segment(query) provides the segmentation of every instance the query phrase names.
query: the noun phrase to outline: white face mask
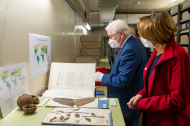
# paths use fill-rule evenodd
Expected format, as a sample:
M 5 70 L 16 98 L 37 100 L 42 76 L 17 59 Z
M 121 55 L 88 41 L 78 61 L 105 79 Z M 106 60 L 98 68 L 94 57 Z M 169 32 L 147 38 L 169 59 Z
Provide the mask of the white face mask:
M 152 43 L 152 42 L 147 40 L 143 38 L 140 38 L 141 41 L 144 46 L 148 48 L 155 48 L 155 47 Z
M 109 38 L 109 42 L 108 42 L 112 49 L 113 48 L 119 48 L 119 44 L 116 40 L 110 39 Z

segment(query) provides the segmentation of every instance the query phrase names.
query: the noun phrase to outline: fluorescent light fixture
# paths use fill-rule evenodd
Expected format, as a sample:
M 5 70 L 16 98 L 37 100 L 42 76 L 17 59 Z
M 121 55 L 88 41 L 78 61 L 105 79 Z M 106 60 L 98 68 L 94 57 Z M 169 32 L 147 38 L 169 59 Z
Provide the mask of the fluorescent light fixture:
M 84 23 L 85 27 L 89 30 L 91 30 L 91 28 L 88 23 Z

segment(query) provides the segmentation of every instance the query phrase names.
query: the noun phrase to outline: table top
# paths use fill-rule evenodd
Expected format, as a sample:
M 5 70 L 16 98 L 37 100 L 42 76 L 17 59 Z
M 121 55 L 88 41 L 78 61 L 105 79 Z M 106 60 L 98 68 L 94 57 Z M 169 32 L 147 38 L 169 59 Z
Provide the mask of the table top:
M 37 109 L 35 113 L 29 114 L 25 114 L 21 109 L 17 107 L 13 110 L 7 115 L 3 118 L 0 118 L 0 126 L 16 126 L 14 125 L 21 126 L 51 126 L 49 125 L 42 125 L 41 123 L 45 118 L 45 117 L 52 109 L 52 107 L 48 107 L 42 106 L 44 107 L 37 107 Z M 117 106 L 111 106 L 109 103 L 109 108 L 112 112 L 113 126 L 125 126 L 125 124 L 121 110 L 119 102 L 117 98 L 113 98 L 116 99 Z M 107 93 L 107 87 L 103 86 L 95 86 L 100 90 L 104 90 L 105 92 L 106 95 Z M 46 98 L 44 97 L 39 97 L 40 101 L 42 101 Z M 67 126 L 69 125 L 65 125 L 63 126 Z M 103 97 L 102 95 L 101 97 Z M 109 98 L 108 100 L 110 100 Z
M 105 97 L 107 97 L 107 86 L 102 86 L 96 85 L 96 90 L 104 90 L 105 95 L 99 95 L 97 96 L 96 94 L 96 97 L 100 98 Z

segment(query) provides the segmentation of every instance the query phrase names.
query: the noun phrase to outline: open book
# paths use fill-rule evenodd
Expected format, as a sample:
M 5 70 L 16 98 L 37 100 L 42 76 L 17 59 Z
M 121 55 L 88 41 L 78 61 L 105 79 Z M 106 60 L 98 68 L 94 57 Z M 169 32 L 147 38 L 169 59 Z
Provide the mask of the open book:
M 57 63 L 53 62 L 51 66 L 49 82 L 48 88 L 49 89 L 44 92 L 43 97 L 55 97 L 70 98 L 74 97 L 75 98 L 83 98 L 94 97 L 95 85 L 95 81 L 93 80 L 93 76 L 95 72 L 95 63 L 71 63 Z

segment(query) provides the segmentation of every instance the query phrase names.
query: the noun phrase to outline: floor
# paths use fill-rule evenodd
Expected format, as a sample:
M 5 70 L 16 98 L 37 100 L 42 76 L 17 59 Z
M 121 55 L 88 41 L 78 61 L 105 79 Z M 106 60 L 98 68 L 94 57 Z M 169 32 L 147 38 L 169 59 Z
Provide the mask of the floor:
M 100 59 L 100 63 L 96 66 L 96 68 L 100 68 L 105 67 L 107 69 L 111 69 L 109 64 L 108 59 L 107 57 L 103 57 Z

